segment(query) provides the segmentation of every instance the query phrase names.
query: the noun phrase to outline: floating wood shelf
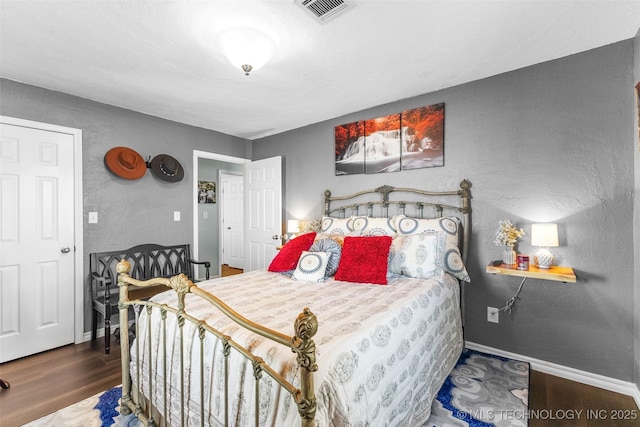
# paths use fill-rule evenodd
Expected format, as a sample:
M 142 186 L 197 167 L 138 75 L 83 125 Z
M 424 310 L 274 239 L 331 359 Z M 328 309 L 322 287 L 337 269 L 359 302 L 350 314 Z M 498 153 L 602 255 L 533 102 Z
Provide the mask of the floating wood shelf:
M 548 269 L 541 269 L 531 265 L 528 270 L 518 270 L 515 265 L 501 264 L 497 266 L 491 265 L 486 266 L 486 273 L 511 276 L 526 278 L 530 278 L 574 283 L 576 283 L 577 279 L 572 268 L 560 266 L 552 266 Z

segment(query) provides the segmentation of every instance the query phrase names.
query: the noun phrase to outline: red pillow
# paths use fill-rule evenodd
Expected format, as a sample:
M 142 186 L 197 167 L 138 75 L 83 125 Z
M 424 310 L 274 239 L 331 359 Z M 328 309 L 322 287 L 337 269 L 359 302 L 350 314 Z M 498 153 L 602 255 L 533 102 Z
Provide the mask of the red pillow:
M 387 284 L 387 277 L 388 256 L 392 240 L 391 236 L 366 236 L 361 237 L 345 237 L 340 262 L 334 280 L 363 283 Z
M 312 245 L 316 235 L 316 232 L 310 232 L 299 236 L 287 242 L 274 258 L 268 267 L 268 271 L 275 272 L 280 272 L 292 270 L 296 268 L 299 259 L 303 251 L 307 251 Z

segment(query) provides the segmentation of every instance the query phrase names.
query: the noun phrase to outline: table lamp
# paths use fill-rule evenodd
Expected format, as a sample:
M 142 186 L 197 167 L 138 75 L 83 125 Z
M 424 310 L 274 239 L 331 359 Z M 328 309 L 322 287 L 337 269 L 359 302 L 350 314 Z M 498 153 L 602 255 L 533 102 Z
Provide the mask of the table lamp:
M 548 247 L 555 247 L 559 246 L 558 241 L 557 224 L 549 223 L 545 223 L 541 224 L 532 224 L 531 235 L 531 245 L 541 247 L 534 255 L 538 268 L 545 269 L 549 269 L 553 262 L 553 254 L 549 251 Z
M 287 235 L 286 240 L 290 240 L 296 236 L 296 234 L 300 232 L 300 221 L 296 219 L 291 219 L 287 220 Z

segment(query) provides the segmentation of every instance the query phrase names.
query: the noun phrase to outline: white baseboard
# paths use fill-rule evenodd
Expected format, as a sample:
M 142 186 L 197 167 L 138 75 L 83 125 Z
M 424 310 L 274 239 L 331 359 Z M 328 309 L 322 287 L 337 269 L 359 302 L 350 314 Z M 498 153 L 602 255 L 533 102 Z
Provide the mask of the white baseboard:
M 530 363 L 532 369 L 538 371 L 559 377 L 589 385 L 630 396 L 634 398 L 636 404 L 640 409 L 640 390 L 636 384 L 573 368 L 506 351 L 476 343 L 466 341 L 465 343 L 467 348 L 508 358 L 519 360 Z
M 98 328 L 97 331 L 96 336 L 96 340 L 104 337 L 104 328 Z M 85 331 L 83 337 L 83 342 L 86 342 L 91 340 L 91 331 Z M 112 335 L 116 328 L 120 328 L 118 324 L 113 324 L 112 323 L 111 328 Z M 134 320 L 129 320 L 129 326 L 133 325 L 134 324 Z
M 100 328 L 97 330 L 96 339 L 97 340 L 104 337 L 104 328 Z M 83 342 L 86 342 L 91 340 L 91 331 L 87 331 L 89 332 L 84 332 L 83 338 Z M 112 332 L 114 329 L 115 328 L 112 328 Z

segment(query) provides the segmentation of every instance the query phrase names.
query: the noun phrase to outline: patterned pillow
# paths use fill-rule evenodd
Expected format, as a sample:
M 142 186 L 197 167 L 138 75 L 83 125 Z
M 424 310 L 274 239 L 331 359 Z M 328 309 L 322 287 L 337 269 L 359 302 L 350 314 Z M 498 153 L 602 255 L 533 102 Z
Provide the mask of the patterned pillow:
M 345 237 L 341 259 L 334 280 L 362 283 L 387 284 L 388 255 L 392 239 L 390 236 L 365 236 L 361 237 Z
M 314 232 L 303 234 L 287 242 L 270 263 L 267 271 L 276 272 L 283 272 L 295 269 L 302 252 L 310 248 L 313 243 L 316 233 Z
M 353 225 L 354 219 L 359 217 L 340 218 L 336 218 L 324 216 L 322 219 L 320 232 L 324 233 L 335 234 L 344 235 L 342 236 L 351 235 L 357 235 L 359 234 Z
M 441 281 L 444 274 L 445 234 L 442 232 L 425 232 L 425 233 L 403 236 L 399 236 L 393 239 L 390 251 L 389 260 L 389 271 L 393 273 L 411 277 L 424 279 L 433 278 Z
M 460 280 L 467 282 L 471 282 L 470 277 L 467 271 L 463 262 L 462 257 L 459 250 L 457 246 L 446 244 L 446 250 L 445 254 L 444 263 L 445 270 Z
M 325 277 L 325 272 L 329 258 L 329 254 L 322 252 L 313 252 L 303 251 L 297 264 L 297 266 L 292 276 L 294 280 L 318 282 L 324 281 Z
M 403 215 L 396 216 L 395 224 L 397 229 L 398 235 L 405 235 L 418 234 L 427 231 L 429 232 L 442 231 L 446 233 L 446 243 L 458 246 L 459 238 L 459 228 L 460 220 L 456 217 L 447 217 L 431 219 L 419 219 L 407 217 Z
M 396 236 L 397 232 L 394 223 L 395 218 L 381 218 L 359 217 L 353 217 L 352 223 L 354 230 L 359 231 L 361 236 Z
M 316 241 L 323 239 L 330 239 L 334 241 L 340 245 L 341 248 L 344 244 L 344 240 L 346 236 L 341 234 L 337 234 L 325 233 L 320 232 L 316 234 L 315 242 Z
M 470 278 L 464 264 L 458 247 L 460 222 L 459 218 L 455 217 L 447 217 L 432 219 L 420 219 L 410 218 L 400 214 L 396 219 L 395 224 L 399 235 L 405 235 L 418 234 L 424 232 L 428 232 L 441 231 L 445 232 L 446 238 L 445 242 L 446 246 L 444 263 L 445 270 L 453 275 L 460 280 L 470 282 Z
M 333 239 L 329 238 L 317 238 L 309 250 L 309 252 L 323 252 L 329 254 L 329 257 L 325 273 L 325 277 L 334 276 L 338 268 L 339 263 L 342 251 L 341 245 Z

